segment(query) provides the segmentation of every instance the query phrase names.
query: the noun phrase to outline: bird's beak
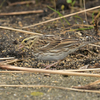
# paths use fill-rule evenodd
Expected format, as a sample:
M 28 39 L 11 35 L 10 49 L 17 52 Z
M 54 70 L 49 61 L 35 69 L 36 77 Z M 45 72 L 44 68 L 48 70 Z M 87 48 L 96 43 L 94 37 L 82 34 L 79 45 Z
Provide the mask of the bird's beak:
M 23 43 L 22 45 L 21 43 L 18 47 L 18 49 L 23 49 L 24 47 Z

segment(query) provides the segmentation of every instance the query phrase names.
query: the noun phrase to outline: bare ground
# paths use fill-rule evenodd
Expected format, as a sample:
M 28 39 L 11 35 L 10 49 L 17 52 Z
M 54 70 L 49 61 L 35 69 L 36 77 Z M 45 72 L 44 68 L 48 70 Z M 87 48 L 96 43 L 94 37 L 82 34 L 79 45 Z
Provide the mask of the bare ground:
M 46 100 L 66 100 L 64 99 L 71 100 L 80 100 L 78 99 L 85 100 L 99 100 L 99 94 L 93 93 L 84 93 L 72 91 L 63 90 L 59 89 L 45 88 L 24 88 L 18 87 L 20 88 L 14 87 L 0 87 L 1 92 L 0 95 L 0 99 L 4 100 L 8 99 L 9 100 L 13 99 L 18 100 Z M 57 86 L 68 87 L 82 85 L 89 84 L 87 83 L 93 82 L 100 78 L 72 76 L 54 75 L 45 76 L 44 74 L 28 73 L 15 73 L 11 74 L 1 73 L 0 77 L 1 77 L 0 85 L 46 85 Z M 23 59 L 22 61 L 13 63 L 13 65 L 22 67 L 43 68 L 44 68 L 44 66 L 40 66 L 39 62 L 40 63 L 48 64 L 53 62 L 51 62 L 39 61 L 35 60 L 31 49 L 25 50 L 25 52 L 21 52 L 16 49 L 23 39 L 32 35 L 21 33 L 19 32 L 2 29 L 0 29 L 0 57 L 14 57 L 18 59 Z M 0 16 L 0 25 L 2 26 L 6 26 L 15 28 L 19 28 L 36 23 L 50 19 L 59 16 L 56 14 L 51 15 L 53 16 L 49 16 L 54 12 L 44 6 L 47 4 L 36 3 L 38 4 L 32 5 L 34 4 L 19 6 L 20 5 L 9 7 L 3 7 L 0 11 L 0 12 L 4 12 L 23 11 L 30 10 L 47 9 L 49 13 L 43 14 L 29 14 L 25 15 L 9 16 Z M 37 26 L 26 29 L 26 30 L 43 34 L 54 35 L 60 35 L 63 37 L 76 39 L 84 38 L 85 40 L 88 36 L 90 40 L 91 39 L 97 38 L 94 29 L 89 30 L 79 31 L 80 32 L 82 36 L 72 31 L 64 32 L 71 28 L 64 20 L 60 20 L 52 22 Z M 58 69 L 56 70 L 65 69 L 77 69 L 85 65 L 89 64 L 93 66 L 95 63 L 99 63 L 100 61 L 99 52 L 99 48 L 87 46 L 83 48 L 65 58 L 65 60 L 59 63 L 56 68 L 50 68 L 53 69 Z M 75 19 L 71 17 L 67 17 L 68 20 L 72 25 L 75 24 Z M 32 95 L 33 92 L 40 92 L 43 93 L 36 96 L 37 95 Z M 84 14 L 79 14 L 79 15 L 83 20 L 84 22 Z M 66 10 L 64 13 L 65 15 L 71 12 L 69 11 L 71 10 Z M 82 20 L 81 22 L 80 19 L 77 19 L 77 23 L 82 24 Z M 88 17 L 88 21 L 90 21 L 93 19 L 90 17 Z M 84 55 L 85 56 L 79 56 L 80 53 Z M 73 27 L 75 28 L 75 29 L 80 27 L 77 26 Z M 51 5 L 50 3 L 47 5 Z

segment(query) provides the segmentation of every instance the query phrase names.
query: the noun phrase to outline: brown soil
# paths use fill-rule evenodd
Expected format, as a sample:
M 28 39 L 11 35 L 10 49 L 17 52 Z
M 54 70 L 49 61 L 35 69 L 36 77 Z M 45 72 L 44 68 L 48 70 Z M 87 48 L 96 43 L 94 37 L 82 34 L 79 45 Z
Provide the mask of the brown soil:
M 85 93 L 69 91 L 62 90 L 58 89 L 44 88 L 22 88 L 4 87 L 6 88 L 0 87 L 1 92 L 0 94 L 0 98 L 3 100 L 8 99 L 8 100 L 12 99 L 19 100 L 48 100 L 66 100 L 64 99 L 71 100 L 80 100 L 78 99 L 87 100 L 99 100 L 99 94 L 91 93 Z M 56 75 L 44 76 L 44 74 L 24 73 L 15 73 L 13 74 L 1 74 L 1 85 L 46 85 L 59 86 L 68 87 L 82 85 L 87 84 L 94 81 L 98 79 L 99 78 L 84 77 L 70 76 L 66 77 L 61 75 Z M 49 64 L 54 62 L 36 60 L 32 52 L 32 49 L 26 49 L 21 52 L 21 51 L 17 49 L 18 45 L 22 42 L 22 40 L 28 37 L 33 36 L 31 35 L 22 33 L 14 31 L 12 31 L 4 29 L 0 29 L 0 58 L 7 57 L 14 57 L 23 61 L 13 63 L 13 65 L 23 67 L 41 68 L 45 68 L 45 66 L 41 66 L 41 63 L 45 64 Z M 0 12 L 4 13 L 5 12 L 14 12 L 34 10 L 38 10 L 42 9 L 48 11 L 41 14 L 30 14 L 22 15 L 4 16 L 0 16 L 0 25 L 3 26 L 11 27 L 20 29 L 22 27 L 34 24 L 43 21 L 51 19 L 59 16 L 59 15 L 55 13 L 45 6 L 48 5 L 52 7 L 53 7 L 53 3 L 47 0 L 43 3 L 39 2 L 35 4 L 20 5 L 12 6 L 3 6 L 0 11 Z M 81 23 L 87 24 L 86 20 L 85 19 L 84 14 L 79 14 L 79 15 L 82 19 L 81 21 L 80 18 L 70 17 L 66 18 L 70 23 L 71 25 L 69 26 L 64 19 L 55 21 L 29 28 L 25 29 L 25 30 L 29 31 L 36 32 L 46 35 L 58 35 L 64 38 L 80 39 L 91 40 L 98 39 L 98 37 L 94 29 L 79 31 L 66 31 L 70 29 L 70 28 L 74 29 L 81 28 L 77 25 L 73 27 L 74 24 L 83 24 Z M 57 70 L 64 69 L 77 69 L 83 66 L 88 64 L 92 66 L 96 63 L 100 62 L 99 52 L 99 48 L 91 46 L 85 46 L 72 54 L 68 55 L 65 59 L 58 64 L 56 68 L 54 67 L 50 68 L 53 69 Z M 65 15 L 70 13 L 71 11 L 72 10 L 68 9 L 64 11 L 60 11 L 61 14 Z M 30 93 L 34 93 L 32 92 L 41 92 L 44 94 L 42 95 L 35 96 Z M 92 17 L 88 16 L 88 23 L 92 21 Z M 96 6 L 98 5 L 94 5 L 92 6 Z

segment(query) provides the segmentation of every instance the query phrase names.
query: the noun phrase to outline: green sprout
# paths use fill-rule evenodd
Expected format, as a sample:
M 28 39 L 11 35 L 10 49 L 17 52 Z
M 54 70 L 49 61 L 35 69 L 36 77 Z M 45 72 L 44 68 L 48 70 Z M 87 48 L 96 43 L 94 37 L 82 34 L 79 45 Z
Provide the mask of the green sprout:
M 62 4 L 61 9 L 63 12 L 64 15 L 64 10 L 65 6 L 63 5 Z
M 90 27 L 86 28 L 84 28 L 72 29 L 68 31 L 80 31 L 93 29 L 95 27 Z
M 81 17 L 77 15 L 73 16 L 75 17 L 76 24 L 77 22 L 76 18 L 80 19 L 83 25 L 83 21 Z
M 59 11 L 57 11 L 54 9 L 48 6 L 47 5 L 48 8 L 59 14 L 60 17 L 63 17 L 65 21 L 66 21 L 69 26 L 70 24 L 63 16 Z M 61 19 L 61 21 L 62 21 L 62 20 Z
M 76 1 L 77 0 L 71 1 L 73 0 L 66 0 L 66 2 L 71 4 L 71 12 L 73 12 L 73 8 Z
M 3 0 L 1 4 L 0 5 L 0 9 L 2 7 L 6 0 Z
M 72 3 L 72 0 L 66 0 L 66 2 L 71 4 L 72 8 L 73 7 L 76 1 L 77 0 L 74 0 Z
M 67 3 L 72 3 L 72 0 L 66 0 Z

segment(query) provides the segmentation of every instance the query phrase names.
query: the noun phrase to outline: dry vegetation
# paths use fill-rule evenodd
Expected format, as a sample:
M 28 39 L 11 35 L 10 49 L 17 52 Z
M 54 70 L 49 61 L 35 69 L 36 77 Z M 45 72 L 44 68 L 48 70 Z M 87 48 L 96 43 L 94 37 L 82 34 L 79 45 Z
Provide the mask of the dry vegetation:
M 73 0 L 70 4 L 65 0 L 40 0 L 34 0 L 22 1 L 20 0 L 16 2 L 16 0 L 7 1 L 3 0 L 4 1 L 0 1 L 0 65 L 2 78 L 5 82 L 2 81 L 0 87 L 8 87 L 9 94 L 11 87 L 17 87 L 19 90 L 21 86 L 22 88 L 21 93 L 23 93 L 25 87 L 29 88 L 32 87 L 36 88 L 37 87 L 43 87 L 51 89 L 51 88 L 56 89 L 69 90 L 83 92 L 100 93 L 99 88 L 100 80 L 97 80 L 100 75 L 100 41 L 100 30 L 99 32 L 100 26 L 100 0 Z M 26 91 L 26 95 L 31 99 L 31 97 L 36 95 L 39 93 L 34 94 L 34 93 L 29 96 Z M 84 77 L 87 77 L 87 83 L 83 81 Z M 14 75 L 13 79 L 9 82 L 11 75 Z M 1 92 L 2 98 L 6 98 L 6 96 Z M 47 96 L 39 97 L 40 99 L 47 98 Z M 70 100 L 70 93 L 67 93 L 69 100 Z M 52 82 L 57 79 L 58 83 L 54 82 L 54 85 Z M 17 96 L 19 91 L 15 89 Z M 99 99 L 98 95 L 95 95 L 97 100 Z M 79 76 L 83 79 L 81 80 L 76 76 Z M 19 100 L 23 98 L 22 96 L 19 96 Z M 40 84 L 37 85 L 39 80 L 41 80 Z M 37 79 L 38 75 L 42 77 Z M 39 95 L 44 91 L 38 89 L 37 91 L 43 91 Z M 88 94 L 87 98 L 93 98 L 89 96 Z M 81 98 L 76 96 L 75 98 L 77 99 Z M 53 95 L 54 94 L 50 94 L 52 99 Z M 35 81 L 31 79 L 34 77 Z M 50 74 L 56 74 L 54 76 Z M 66 80 L 68 85 L 66 86 Z M 80 84 L 82 86 L 76 86 Z M 66 100 L 63 97 L 62 100 Z M 16 77 L 19 79 L 17 81 Z M 65 91 L 62 92 L 65 94 Z M 29 92 L 31 91 L 33 90 L 29 90 Z M 82 99 L 85 100 L 85 98 Z M 66 75 L 64 76 L 61 75 Z M 5 78 L 6 75 L 6 80 Z

